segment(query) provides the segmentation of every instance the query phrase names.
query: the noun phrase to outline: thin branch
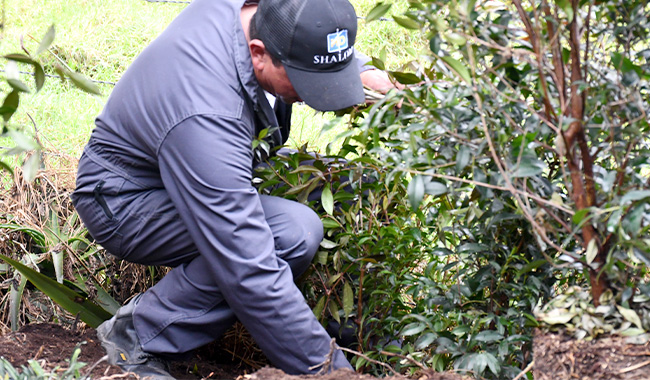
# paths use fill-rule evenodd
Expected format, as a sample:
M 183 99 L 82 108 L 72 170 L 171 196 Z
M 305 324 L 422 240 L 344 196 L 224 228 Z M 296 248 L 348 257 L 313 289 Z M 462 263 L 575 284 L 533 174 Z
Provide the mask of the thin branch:
M 554 71 L 554 79 L 558 90 L 561 110 L 566 109 L 566 85 L 565 72 L 559 38 L 560 34 L 559 27 L 556 31 L 554 23 L 547 19 L 546 23 L 550 41 Z M 542 7 L 547 18 L 553 17 L 550 7 L 546 0 L 542 0 Z
M 338 347 L 339 350 L 350 353 L 363 358 L 364 359 L 374 364 L 380 365 L 389 370 L 395 375 L 399 375 L 399 373 L 392 368 L 392 367 L 385 363 L 372 359 L 365 355 L 357 351 L 353 350 L 343 347 Z
M 511 380 L 517 380 L 521 379 L 533 368 L 534 364 L 534 360 L 533 360 L 526 366 L 522 372 L 521 372 L 515 377 Z
M 478 181 L 465 179 L 459 177 L 441 174 L 429 172 L 425 172 L 409 169 L 405 169 L 404 171 L 413 174 L 429 176 L 436 178 L 446 179 L 452 181 L 470 184 L 481 187 L 510 192 L 514 195 L 519 194 L 532 199 L 539 203 L 558 209 L 571 215 L 574 215 L 574 211 L 570 209 L 557 204 L 531 193 L 515 188 L 500 186 Z
M 381 350 L 380 353 L 381 354 L 388 356 L 398 357 L 402 359 L 406 360 L 413 364 L 417 366 L 421 369 L 424 370 L 429 369 L 426 366 L 414 359 L 410 357 L 396 353 Z
M 520 0 L 513 0 L 513 1 L 530 37 L 538 64 L 539 72 L 539 77 L 542 88 L 544 106 L 546 111 L 547 117 L 556 120 L 557 116 L 551 103 L 548 91 L 548 87 L 543 68 L 543 54 L 539 34 L 535 30 L 530 19 L 523 8 Z M 538 14 L 535 12 L 536 18 Z

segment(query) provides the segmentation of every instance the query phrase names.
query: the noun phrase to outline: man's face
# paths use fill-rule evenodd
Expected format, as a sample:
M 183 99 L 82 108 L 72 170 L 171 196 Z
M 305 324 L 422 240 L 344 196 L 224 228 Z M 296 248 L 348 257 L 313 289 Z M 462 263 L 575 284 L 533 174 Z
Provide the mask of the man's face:
M 258 80 L 263 88 L 267 91 L 279 98 L 285 103 L 289 104 L 302 101 L 294 89 L 293 86 L 289 80 L 284 68 L 281 64 L 277 66 L 268 61 L 269 64 L 265 65 L 264 71 L 258 76 Z

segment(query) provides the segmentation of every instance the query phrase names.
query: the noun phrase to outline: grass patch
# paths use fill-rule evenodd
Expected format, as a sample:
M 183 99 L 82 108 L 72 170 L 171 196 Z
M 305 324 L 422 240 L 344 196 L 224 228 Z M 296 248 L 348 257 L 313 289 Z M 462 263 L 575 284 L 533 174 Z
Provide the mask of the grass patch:
M 116 0 L 108 2 L 95 2 L 84 0 L 25 0 L 5 3 L 6 24 L 3 32 L 0 52 L 4 54 L 22 51 L 21 42 L 28 51 L 34 52 L 48 27 L 54 23 L 56 30 L 56 37 L 52 48 L 40 57 L 49 74 L 53 74 L 52 65 L 62 61 L 70 68 L 93 80 L 116 82 L 139 53 L 185 8 L 187 4 L 153 3 L 142 0 Z M 40 93 L 21 96 L 21 106 L 12 119 L 12 126 L 33 134 L 34 127 L 46 149 L 79 157 L 94 125 L 94 119 L 101 111 L 114 86 L 107 84 L 99 84 L 103 97 L 92 96 L 50 76 Z M 360 18 L 357 45 L 358 50 L 370 55 L 386 50 L 388 68 L 393 71 L 404 65 L 409 59 L 404 47 L 413 45 L 411 34 L 393 22 L 379 21 L 368 23 Z M 326 145 L 345 128 L 345 122 L 321 136 L 320 131 L 322 124 L 333 118 L 333 113 L 318 113 L 304 104 L 294 107 L 289 145 L 295 147 L 306 144 L 315 151 L 324 152 Z M 358 15 L 364 18 L 375 5 L 375 0 L 352 0 Z M 406 0 L 399 0 L 388 14 L 400 15 L 407 7 Z M 32 78 L 25 72 L 23 80 L 31 84 Z M 7 141 L 0 141 L 0 146 L 6 146 Z

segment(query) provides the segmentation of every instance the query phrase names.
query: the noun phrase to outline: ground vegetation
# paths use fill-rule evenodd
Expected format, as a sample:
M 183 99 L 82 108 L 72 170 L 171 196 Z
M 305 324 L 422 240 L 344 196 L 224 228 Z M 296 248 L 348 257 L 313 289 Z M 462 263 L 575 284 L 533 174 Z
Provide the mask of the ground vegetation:
M 295 129 L 290 142 L 297 152 L 271 160 L 255 179 L 261 192 L 288 197 L 310 205 L 320 213 L 326 233 L 314 263 L 299 283 L 315 314 L 348 351 L 356 370 L 374 375 L 398 373 L 409 376 L 447 370 L 482 379 L 533 379 L 533 361 L 563 345 L 567 336 L 586 342 L 607 336 L 623 337 L 625 343 L 647 348 L 650 310 L 647 266 L 650 262 L 650 197 L 648 129 L 650 60 L 650 6 L 645 1 L 589 0 L 472 1 L 413 0 L 406 3 L 361 3 L 364 28 L 382 25 L 370 50 L 375 65 L 405 87 L 378 97 L 376 104 L 318 118 L 323 135 Z M 56 322 L 71 328 L 82 322 L 94 327 L 131 295 L 145 289 L 162 276 L 166 270 L 114 262 L 91 240 L 66 200 L 72 185 L 59 177 L 61 170 L 74 173 L 74 159 L 67 165 L 60 154 L 50 161 L 57 170 L 36 172 L 31 166 L 16 169 L 3 195 L 1 252 L 15 262 L 3 268 L 6 288 L 3 300 L 7 329 L 38 321 Z M 551 345 L 540 345 L 535 329 L 564 331 Z M 615 360 L 618 375 L 634 373 L 644 365 Z M 257 149 L 268 149 L 265 131 L 255 142 Z M 622 345 L 620 351 L 647 355 L 648 349 L 629 350 Z M 403 53 L 398 64 L 389 63 L 396 51 Z M 305 117 L 293 124 L 304 125 L 316 120 Z M 33 286 L 50 289 L 46 298 Z

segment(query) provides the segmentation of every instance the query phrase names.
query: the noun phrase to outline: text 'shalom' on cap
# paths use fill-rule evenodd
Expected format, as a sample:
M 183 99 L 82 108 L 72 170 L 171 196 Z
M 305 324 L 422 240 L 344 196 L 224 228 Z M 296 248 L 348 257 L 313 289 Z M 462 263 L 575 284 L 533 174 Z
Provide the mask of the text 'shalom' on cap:
M 364 95 L 357 65 L 354 61 L 354 45 L 357 29 L 357 18 L 353 7 L 348 0 L 260 0 L 256 17 L 256 27 L 268 51 L 280 59 L 294 88 L 301 99 L 314 109 L 322 111 L 331 111 L 345 108 L 364 102 Z

